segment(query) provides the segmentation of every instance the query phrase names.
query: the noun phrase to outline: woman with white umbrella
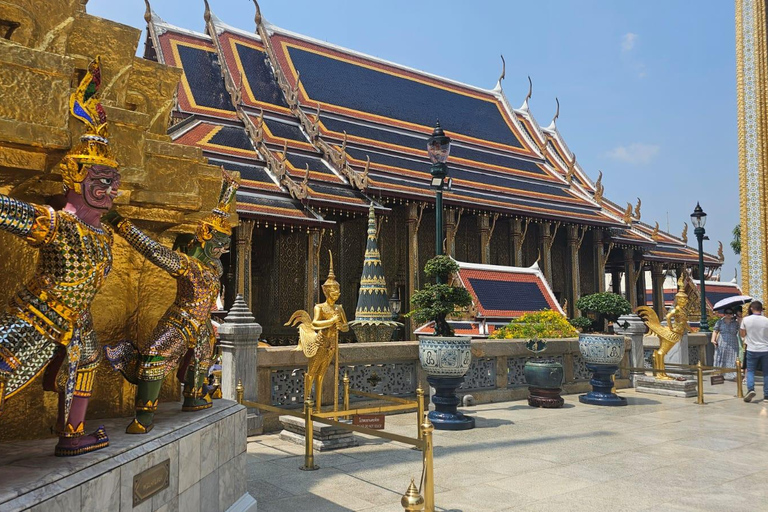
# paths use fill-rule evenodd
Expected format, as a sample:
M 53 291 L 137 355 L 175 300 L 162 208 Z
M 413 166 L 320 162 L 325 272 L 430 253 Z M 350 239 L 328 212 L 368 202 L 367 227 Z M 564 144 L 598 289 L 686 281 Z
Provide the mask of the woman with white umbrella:
M 715 345 L 714 366 L 731 368 L 735 367 L 735 363 L 739 352 L 739 347 L 738 336 L 739 326 L 732 309 L 728 308 L 724 310 L 725 315 L 718 320 L 713 329 L 712 343 Z M 735 373 L 724 373 L 724 377 L 729 380 L 735 380 Z

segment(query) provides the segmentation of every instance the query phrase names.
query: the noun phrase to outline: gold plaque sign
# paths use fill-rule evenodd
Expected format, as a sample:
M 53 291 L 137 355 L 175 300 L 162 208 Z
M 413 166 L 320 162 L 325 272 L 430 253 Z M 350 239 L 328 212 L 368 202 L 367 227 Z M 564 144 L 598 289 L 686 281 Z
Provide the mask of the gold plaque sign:
M 135 475 L 133 481 L 133 507 L 137 506 L 161 491 L 169 487 L 170 467 L 170 458 L 142 472 Z

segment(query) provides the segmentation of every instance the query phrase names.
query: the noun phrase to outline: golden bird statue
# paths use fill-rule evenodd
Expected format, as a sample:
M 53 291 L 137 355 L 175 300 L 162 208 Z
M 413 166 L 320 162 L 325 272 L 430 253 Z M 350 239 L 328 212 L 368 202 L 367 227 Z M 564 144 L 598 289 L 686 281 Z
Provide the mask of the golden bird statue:
M 338 349 L 338 332 L 348 332 L 349 326 L 342 305 L 336 303 L 340 296 L 340 285 L 335 279 L 332 256 L 329 250 L 330 258 L 330 266 L 328 278 L 322 286 L 323 292 L 326 298 L 325 302 L 315 305 L 313 318 L 306 310 L 296 310 L 285 325 L 290 326 L 298 326 L 299 336 L 299 342 L 296 351 L 302 351 L 309 361 L 304 383 L 304 393 L 305 399 L 309 397 L 315 383 L 316 412 L 320 412 L 322 403 L 322 390 L 324 377 Z
M 636 309 L 636 313 L 641 317 L 651 332 L 657 335 L 660 341 L 660 348 L 653 351 L 653 366 L 656 371 L 655 375 L 657 379 L 672 380 L 665 372 L 665 357 L 675 344 L 679 342 L 688 330 L 688 315 L 687 311 L 688 297 L 684 290 L 685 284 L 683 276 L 678 279 L 678 290 L 674 306 L 666 315 L 666 326 L 662 325 L 655 311 L 650 306 L 641 306 Z

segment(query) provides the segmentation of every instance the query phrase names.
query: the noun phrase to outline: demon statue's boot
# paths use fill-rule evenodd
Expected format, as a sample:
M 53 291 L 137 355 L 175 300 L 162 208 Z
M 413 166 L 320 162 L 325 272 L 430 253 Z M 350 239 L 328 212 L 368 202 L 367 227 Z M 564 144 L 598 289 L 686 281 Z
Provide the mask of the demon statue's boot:
M 139 381 L 137 385 L 137 390 L 135 404 L 136 416 L 133 421 L 126 429 L 126 433 L 131 434 L 142 434 L 147 433 L 153 429 L 153 418 L 158 406 L 158 398 L 162 385 L 162 380 L 155 380 L 153 381 Z
M 190 412 L 202 410 L 212 406 L 212 401 L 210 393 L 211 389 L 207 384 L 207 370 L 204 365 L 192 363 L 187 370 L 184 385 L 184 400 L 182 406 L 182 411 Z
M 85 77 L 70 98 L 70 114 L 86 125 L 86 131 L 64 157 L 59 166 L 63 180 L 66 204 L 60 211 L 46 205 L 28 203 L 0 193 L 0 229 L 20 238 L 37 251 L 36 266 L 30 279 L 20 284 L 0 316 L 0 403 L 16 394 L 45 369 L 44 389 L 60 392 L 58 429 L 61 436 L 55 455 L 75 455 L 107 446 L 106 436 L 99 432 L 91 436 L 83 435 L 83 421 L 93 383 L 93 370 L 98 363 L 101 350 L 93 325 L 91 306 L 94 297 L 103 285 L 112 265 L 113 232 L 109 226 L 101 225 L 101 216 L 111 208 L 120 184 L 118 165 L 109 148 L 106 115 L 97 97 L 101 81 L 99 57 L 89 64 Z M 50 364 L 55 357 L 58 361 L 62 372 Z
M 102 425 L 91 434 L 86 435 L 84 431 L 84 422 L 88 404 L 92 391 L 95 369 L 77 371 L 75 387 L 69 408 L 69 415 L 66 414 L 68 397 L 66 392 L 59 393 L 58 402 L 58 415 L 56 429 L 59 439 L 55 449 L 55 456 L 74 456 L 104 448 L 109 445 L 109 440 Z
M 150 238 L 129 221 L 115 212 L 110 212 L 104 218 L 129 245 L 176 280 L 176 296 L 174 302 L 159 320 L 152 333 L 150 343 L 140 350 L 136 345 L 126 341 L 105 348 L 107 358 L 113 368 L 120 371 L 128 381 L 139 386 L 137 393 L 137 417 L 128 428 L 128 433 L 142 433 L 151 428 L 152 416 L 157 405 L 157 382 L 161 381 L 179 364 L 178 379 L 185 381 L 183 411 L 198 411 L 211 406 L 208 387 L 204 387 L 207 369 L 211 363 L 215 338 L 210 316 L 220 290 L 222 270 L 220 256 L 227 251 L 230 243 L 231 229 L 228 219 L 234 208 L 238 179 L 222 170 L 222 187 L 217 207 L 199 223 L 195 235 L 183 234 L 178 236 L 172 248 L 166 247 Z

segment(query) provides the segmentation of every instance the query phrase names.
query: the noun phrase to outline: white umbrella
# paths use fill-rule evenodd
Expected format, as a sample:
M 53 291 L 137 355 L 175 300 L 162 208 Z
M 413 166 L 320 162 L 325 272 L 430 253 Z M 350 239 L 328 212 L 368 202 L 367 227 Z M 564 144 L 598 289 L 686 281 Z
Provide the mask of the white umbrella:
M 713 307 L 715 311 L 738 307 L 748 303 L 754 299 L 752 297 L 744 295 L 739 295 L 735 296 L 728 297 L 717 302 Z

